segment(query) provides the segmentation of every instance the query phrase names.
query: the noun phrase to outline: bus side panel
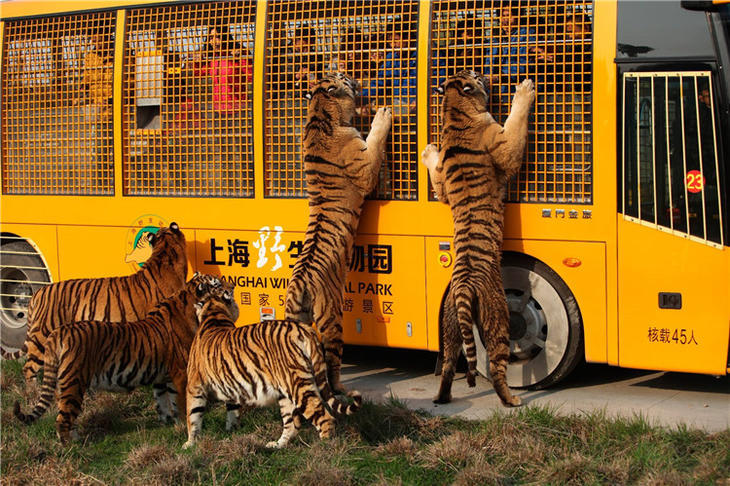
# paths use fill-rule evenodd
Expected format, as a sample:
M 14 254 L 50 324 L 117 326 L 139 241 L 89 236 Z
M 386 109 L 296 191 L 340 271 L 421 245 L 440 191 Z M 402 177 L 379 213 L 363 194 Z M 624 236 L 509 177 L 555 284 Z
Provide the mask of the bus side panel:
M 730 310 L 727 248 L 720 249 L 625 220 L 619 215 L 619 365 L 626 367 L 726 375 Z M 677 295 L 681 293 L 681 303 Z
M 346 282 L 344 308 L 344 338 L 346 343 L 417 349 L 426 349 L 428 344 L 428 328 L 426 316 L 426 270 L 424 266 L 424 246 L 422 237 L 378 235 L 361 235 L 356 238 L 353 258 Z
M 586 360 L 592 362 L 607 362 L 606 345 L 606 265 L 605 244 L 601 243 L 505 239 L 503 246 L 504 250 L 528 255 L 541 261 L 554 270 L 563 280 L 575 297 L 583 319 Z M 426 254 L 428 305 L 429 341 L 428 349 L 438 351 L 438 317 L 441 300 L 451 275 L 454 255 L 453 249 L 446 250 L 440 249 L 440 245 L 448 244 L 452 249 L 452 238 L 426 238 Z M 581 261 L 580 266 L 571 268 L 564 265 L 563 260 L 568 257 L 577 258 Z
M 55 225 L 36 225 L 10 224 L 2 223 L 1 228 L 3 233 L 11 233 L 20 237 L 27 239 L 31 244 L 35 244 L 37 250 L 42 256 L 54 282 L 61 279 L 61 274 L 59 270 L 58 245 L 57 242 L 57 229 Z
M 146 229 L 144 225 L 130 227 L 58 226 L 58 245 L 60 278 L 64 280 L 78 278 L 97 278 L 129 275 L 139 270 L 144 261 L 151 255 L 151 248 L 144 242 Z M 190 276 L 194 253 L 193 240 L 194 232 L 183 228 L 187 242 L 187 250 L 189 263 L 188 276 Z M 166 224 L 160 221 L 150 221 L 150 226 L 158 227 Z
M 601 242 L 583 242 L 520 240 L 506 239 L 503 244 L 504 250 L 526 254 L 543 262 L 559 275 L 575 297 L 583 322 L 585 349 L 585 357 L 588 362 L 606 362 L 607 358 L 606 325 L 606 263 L 605 244 Z M 576 267 L 568 267 L 562 262 L 567 258 L 578 258 L 581 263 Z
M 343 317 L 345 343 L 423 349 L 427 347 L 427 333 L 425 305 L 425 275 L 422 237 L 411 237 L 360 235 L 356 239 L 350 269 L 344 290 Z M 195 270 L 222 276 L 236 284 L 235 295 L 240 308 L 239 324 L 243 325 L 260 321 L 262 315 L 273 312 L 275 318 L 283 318 L 285 314 L 286 289 L 305 237 L 305 233 L 285 231 L 279 226 L 266 226 L 257 231 L 227 231 L 196 230 L 195 235 Z

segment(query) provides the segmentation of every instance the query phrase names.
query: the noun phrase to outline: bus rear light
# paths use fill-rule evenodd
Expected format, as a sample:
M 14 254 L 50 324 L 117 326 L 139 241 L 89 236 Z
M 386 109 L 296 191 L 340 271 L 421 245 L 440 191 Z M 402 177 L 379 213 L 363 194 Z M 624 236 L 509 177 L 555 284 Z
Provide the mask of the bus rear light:
M 583 262 L 579 259 L 574 257 L 568 257 L 564 259 L 563 260 L 563 264 L 568 267 L 573 268 L 579 267 L 582 263 Z

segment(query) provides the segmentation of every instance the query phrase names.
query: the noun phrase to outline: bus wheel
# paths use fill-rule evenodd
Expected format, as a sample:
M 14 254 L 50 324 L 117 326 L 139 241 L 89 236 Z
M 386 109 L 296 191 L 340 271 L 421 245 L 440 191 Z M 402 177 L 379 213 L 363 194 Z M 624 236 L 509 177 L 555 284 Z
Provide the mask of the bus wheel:
M 540 262 L 522 255 L 504 253 L 502 263 L 502 275 L 510 316 L 510 363 L 507 369 L 507 382 L 510 387 L 518 388 L 541 389 L 555 384 L 567 376 L 583 358 L 583 342 L 582 319 L 575 299 L 565 283 L 552 269 Z M 486 351 L 476 331 L 478 371 L 487 377 L 487 360 Z
M 50 282 L 50 275 L 42 258 L 32 245 L 20 238 L 3 236 L 0 248 L 0 322 L 1 326 L 0 343 L 4 352 L 12 352 L 22 347 L 27 331 L 27 313 L 28 305 L 33 294 L 36 290 Z

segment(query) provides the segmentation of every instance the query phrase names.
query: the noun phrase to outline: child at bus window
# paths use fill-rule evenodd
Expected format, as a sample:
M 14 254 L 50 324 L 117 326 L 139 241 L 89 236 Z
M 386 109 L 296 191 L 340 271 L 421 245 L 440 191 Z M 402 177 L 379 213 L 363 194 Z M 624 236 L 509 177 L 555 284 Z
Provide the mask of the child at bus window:
M 193 54 L 194 68 L 195 74 L 209 76 L 212 81 L 213 97 L 213 108 L 217 114 L 228 116 L 241 109 L 243 102 L 247 101 L 246 91 L 247 85 L 252 81 L 253 69 L 252 65 L 248 59 L 242 57 L 243 52 L 240 45 L 234 38 L 225 24 L 219 24 L 210 27 L 206 37 L 203 50 Z
M 230 32 L 228 26 L 221 22 L 209 27 L 202 50 L 193 54 L 193 71 L 196 75 L 205 77 L 211 88 L 207 93 L 204 104 L 204 116 L 214 123 L 208 123 L 209 135 L 214 136 L 214 144 L 205 144 L 205 149 L 210 153 L 207 157 L 214 159 L 213 173 L 201 174 L 197 177 L 205 177 L 205 182 L 217 194 L 221 194 L 225 191 L 237 190 L 236 177 L 243 175 L 243 154 L 252 148 L 252 134 L 243 132 L 241 126 L 246 108 L 250 102 L 246 92 L 252 81 L 253 70 L 250 61 L 243 57 L 243 50 Z M 212 95 L 212 100 L 207 97 Z
M 345 73 L 364 85 L 368 69 L 368 60 L 364 53 L 365 49 L 364 36 L 358 27 L 348 27 L 345 33 L 341 36 L 339 44 L 339 51 L 337 57 L 337 64 L 334 68 L 339 72 Z

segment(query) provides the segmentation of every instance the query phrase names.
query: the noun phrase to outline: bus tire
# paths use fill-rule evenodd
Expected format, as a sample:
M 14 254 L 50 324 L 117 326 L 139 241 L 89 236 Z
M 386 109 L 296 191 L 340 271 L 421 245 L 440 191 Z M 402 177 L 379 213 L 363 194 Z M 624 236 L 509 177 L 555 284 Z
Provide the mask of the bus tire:
M 51 280 L 50 275 L 43 259 L 34 247 L 28 241 L 15 237 L 7 237 L 3 236 L 0 245 L 0 322 L 1 327 L 0 344 L 4 352 L 11 353 L 22 347 L 27 333 L 27 308 L 33 293 Z
M 583 360 L 584 354 L 582 318 L 574 296 L 562 279 L 549 267 L 540 261 L 518 253 L 504 252 L 502 262 L 502 275 L 508 306 L 510 310 L 510 361 L 507 371 L 507 384 L 513 388 L 540 389 L 549 387 L 563 380 Z M 477 351 L 477 371 L 488 378 L 488 356 L 476 329 L 474 333 Z M 443 309 L 443 298 L 439 318 L 439 337 L 441 337 L 441 316 Z M 437 363 L 436 375 L 441 370 Z

